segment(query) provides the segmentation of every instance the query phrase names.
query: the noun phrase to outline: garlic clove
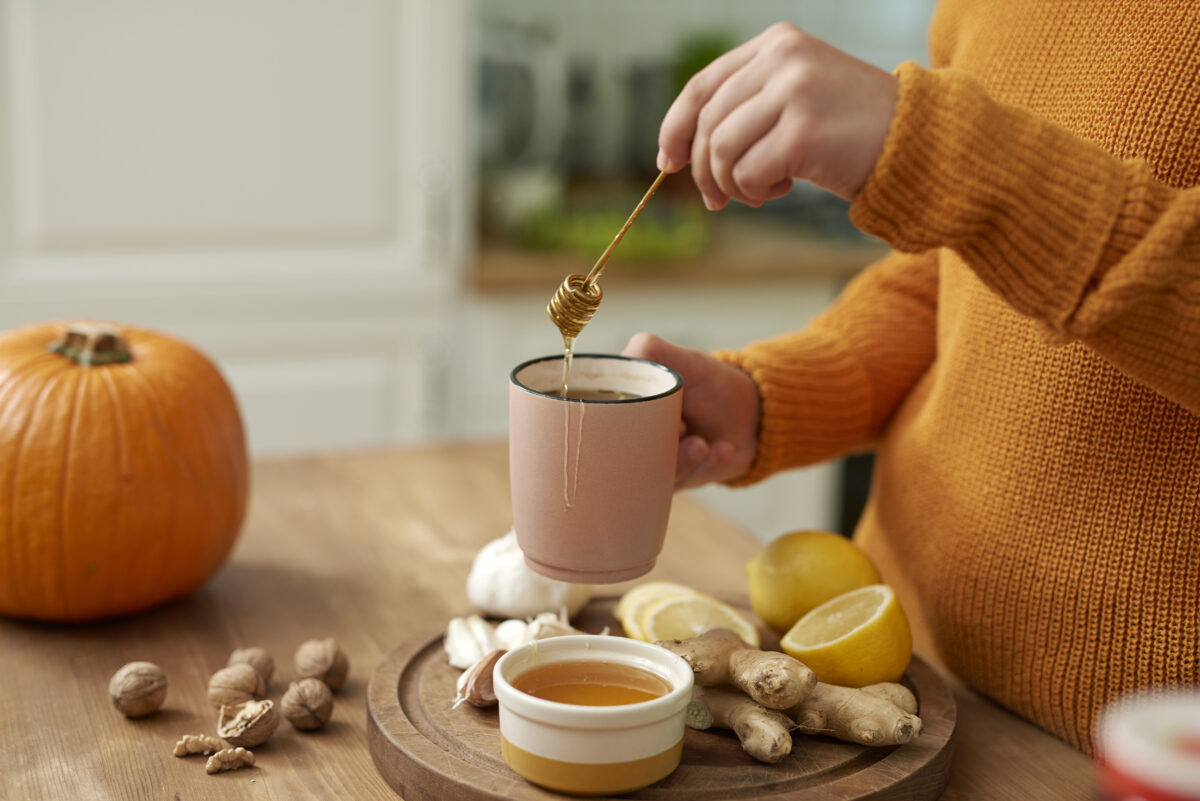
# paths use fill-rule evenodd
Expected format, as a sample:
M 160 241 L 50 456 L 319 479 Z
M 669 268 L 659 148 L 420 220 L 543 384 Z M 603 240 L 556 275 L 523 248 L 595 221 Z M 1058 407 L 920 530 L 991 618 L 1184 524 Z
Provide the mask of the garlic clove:
M 466 620 L 461 617 L 456 617 L 449 622 L 444 638 L 443 645 L 452 666 L 457 668 L 464 669 L 468 668 L 484 655 L 483 646 L 479 643 Z
M 511 650 L 527 641 L 529 624 L 523 620 L 512 618 L 503 621 L 497 625 L 495 632 L 500 648 Z
M 495 649 L 487 654 L 464 672 L 457 682 L 457 692 L 454 704 L 455 708 L 464 701 L 478 708 L 490 708 L 498 703 L 493 684 L 493 671 L 497 662 L 507 652 L 502 649 Z
M 544 621 L 535 621 L 529 628 L 529 636 L 531 640 L 539 640 L 554 637 L 583 633 L 578 630 L 568 625 L 563 624 L 556 621 L 552 622 Z
M 468 627 L 478 643 L 484 655 L 500 647 L 496 636 L 495 629 L 478 614 L 469 616 L 466 620 Z

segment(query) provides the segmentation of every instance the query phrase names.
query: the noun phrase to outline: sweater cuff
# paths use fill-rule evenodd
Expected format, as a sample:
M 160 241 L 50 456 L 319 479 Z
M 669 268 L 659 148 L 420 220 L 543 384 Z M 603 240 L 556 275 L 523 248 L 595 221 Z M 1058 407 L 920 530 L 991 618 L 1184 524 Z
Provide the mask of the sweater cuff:
M 869 382 L 861 363 L 824 333 L 807 331 L 756 344 L 737 351 L 727 350 L 714 352 L 714 356 L 747 372 L 758 387 L 760 402 L 760 419 L 755 462 L 744 476 L 724 483 L 730 486 L 743 486 L 755 483 L 781 470 L 813 464 L 839 455 L 847 450 L 850 443 L 862 444 L 871 414 Z
M 1102 262 L 1124 196 L 1125 179 L 1120 162 L 1092 143 L 1027 110 L 993 100 L 970 75 L 951 69 L 928 71 L 910 62 L 896 69 L 901 87 L 896 112 L 879 161 L 852 205 L 850 215 L 856 226 L 902 251 L 917 252 L 939 247 L 953 248 L 984 283 L 1022 313 L 1061 331 L 1070 319 Z

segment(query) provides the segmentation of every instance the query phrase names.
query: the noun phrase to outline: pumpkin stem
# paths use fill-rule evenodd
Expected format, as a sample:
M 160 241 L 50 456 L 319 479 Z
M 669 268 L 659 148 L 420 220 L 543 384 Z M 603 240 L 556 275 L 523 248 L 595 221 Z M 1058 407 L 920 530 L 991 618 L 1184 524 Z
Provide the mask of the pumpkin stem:
M 128 362 L 132 359 L 128 346 L 117 332 L 111 329 L 80 323 L 72 323 L 63 337 L 50 346 L 50 350 L 72 360 L 80 366 L 98 366 Z

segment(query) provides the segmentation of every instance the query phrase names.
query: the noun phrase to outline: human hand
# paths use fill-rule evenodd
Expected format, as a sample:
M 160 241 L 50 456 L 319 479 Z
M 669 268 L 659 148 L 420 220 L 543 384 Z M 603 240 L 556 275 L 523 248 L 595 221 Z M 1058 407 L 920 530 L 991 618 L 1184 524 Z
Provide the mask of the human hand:
M 754 207 L 788 192 L 793 179 L 806 179 L 850 201 L 868 178 L 882 150 L 898 100 L 898 81 L 894 76 L 847 54 L 787 23 L 777 23 L 756 37 L 721 56 L 691 78 L 668 111 L 660 128 L 658 168 L 674 173 L 691 161 L 693 178 L 710 210 L 723 208 L 731 197 Z
M 680 488 L 698 486 L 709 482 L 735 479 L 747 473 L 756 455 L 759 415 L 759 397 L 756 384 L 747 373 L 700 350 L 678 346 L 649 333 L 639 333 L 632 337 L 623 351 L 623 355 L 652 360 L 672 368 L 684 378 L 683 411 L 676 471 L 676 486 Z

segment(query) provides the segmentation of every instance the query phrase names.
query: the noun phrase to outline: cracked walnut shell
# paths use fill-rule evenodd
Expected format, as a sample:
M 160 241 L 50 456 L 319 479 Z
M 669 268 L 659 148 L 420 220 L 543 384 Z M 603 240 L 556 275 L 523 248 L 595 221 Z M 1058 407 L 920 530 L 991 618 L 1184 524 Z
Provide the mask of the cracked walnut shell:
M 252 700 L 259 700 L 266 696 L 266 685 L 264 679 L 254 667 L 245 663 L 238 663 L 219 670 L 210 677 L 208 689 L 208 701 L 214 707 L 237 704 Z
M 294 657 L 294 666 L 297 674 L 305 678 L 316 678 L 325 683 L 331 691 L 336 691 L 343 682 L 348 672 L 348 659 L 335 639 L 331 637 L 323 639 L 314 639 L 304 642 L 297 650 Z
M 283 716 L 298 730 L 313 730 L 321 728 L 329 719 L 332 713 L 333 699 L 331 690 L 320 680 L 313 678 L 306 678 L 291 684 L 281 699 L 280 706 Z
M 238 704 L 221 706 L 217 730 L 218 736 L 235 746 L 254 747 L 263 743 L 272 735 L 279 723 L 279 716 L 272 701 L 268 700 L 253 700 Z
M 164 672 L 156 665 L 149 662 L 139 661 L 129 663 L 120 668 L 112 677 L 109 684 L 109 693 L 116 708 L 128 717 L 141 717 L 152 713 L 161 707 L 165 699 L 168 683 Z

